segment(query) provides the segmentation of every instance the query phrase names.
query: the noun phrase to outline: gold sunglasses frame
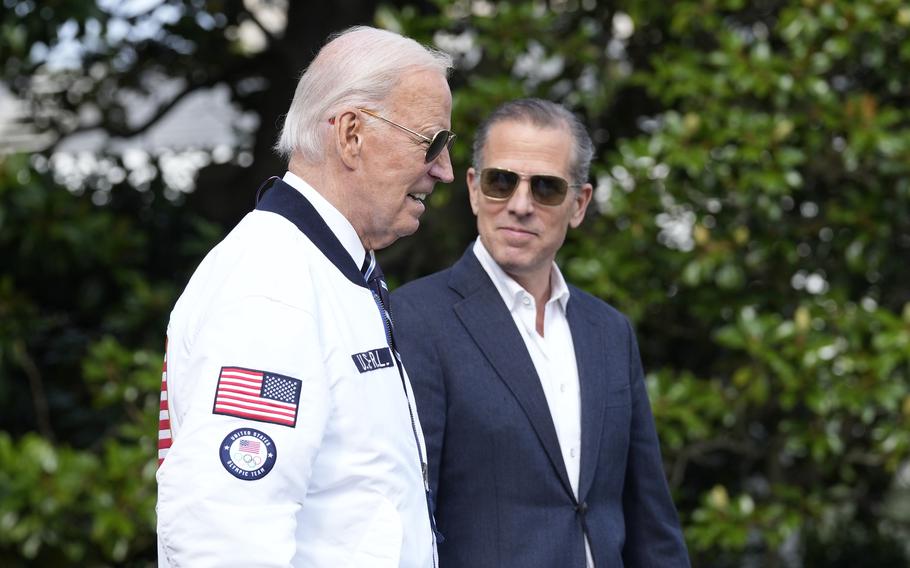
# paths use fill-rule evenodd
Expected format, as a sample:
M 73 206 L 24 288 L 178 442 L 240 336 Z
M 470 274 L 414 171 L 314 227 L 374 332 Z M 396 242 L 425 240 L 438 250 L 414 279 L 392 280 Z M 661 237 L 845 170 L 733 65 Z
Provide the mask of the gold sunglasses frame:
M 425 157 L 425 163 L 429 163 L 437 158 L 446 149 L 451 149 L 457 136 L 454 132 L 450 130 L 442 129 L 435 133 L 432 139 L 426 136 L 410 129 L 367 109 L 362 108 L 356 109 L 370 116 L 378 119 L 409 133 L 423 141 L 428 145 L 427 154 L 429 154 L 429 151 L 437 137 L 441 135 L 446 135 L 447 139 L 439 153 L 431 158 L 428 156 Z
M 573 184 L 561 176 L 550 174 L 528 174 L 515 171 L 507 168 L 495 167 L 485 167 L 477 174 L 478 186 L 482 195 L 486 198 L 498 202 L 505 202 L 512 198 L 520 185 L 523 181 L 527 181 L 529 185 L 529 191 L 534 202 L 545 207 L 556 207 L 562 205 L 567 197 L 569 190 L 576 190 L 582 187 L 583 184 Z M 566 184 L 566 193 L 562 193 L 562 198 L 559 203 L 551 204 L 541 202 L 534 191 L 530 187 L 531 179 L 535 177 L 540 177 L 560 179 Z M 512 188 L 508 196 L 502 197 L 498 197 L 492 196 L 483 191 L 483 176 L 485 171 L 500 171 L 516 175 L 519 179 Z

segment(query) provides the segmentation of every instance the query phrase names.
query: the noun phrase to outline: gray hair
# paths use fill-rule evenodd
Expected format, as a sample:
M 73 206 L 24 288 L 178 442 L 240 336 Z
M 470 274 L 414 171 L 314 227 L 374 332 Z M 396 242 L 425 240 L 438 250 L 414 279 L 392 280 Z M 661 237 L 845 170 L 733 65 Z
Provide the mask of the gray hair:
M 507 102 L 498 106 L 476 130 L 473 145 L 473 168 L 479 172 L 482 168 L 483 151 L 491 129 L 497 123 L 510 121 L 527 122 L 535 126 L 546 128 L 567 128 L 574 141 L 570 170 L 571 184 L 583 184 L 588 181 L 589 169 L 594 152 L 593 143 L 584 125 L 578 117 L 562 105 L 550 101 L 534 98 L 526 98 Z
M 448 55 L 393 32 L 365 26 L 355 26 L 330 37 L 300 78 L 275 149 L 281 155 L 287 158 L 298 152 L 307 162 L 318 163 L 324 158 L 326 129 L 323 124 L 344 107 L 376 106 L 384 101 L 406 73 L 418 70 L 438 71 L 445 78 L 452 67 L 452 58 Z

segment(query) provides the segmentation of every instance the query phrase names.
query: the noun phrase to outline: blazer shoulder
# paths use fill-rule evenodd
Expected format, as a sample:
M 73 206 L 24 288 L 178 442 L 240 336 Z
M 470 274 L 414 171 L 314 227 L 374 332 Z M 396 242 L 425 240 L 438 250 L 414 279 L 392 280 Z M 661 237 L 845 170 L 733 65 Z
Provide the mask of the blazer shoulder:
M 610 304 L 603 300 L 569 283 L 570 296 L 569 309 L 578 309 L 582 313 L 588 314 L 596 319 L 604 321 L 609 326 L 616 326 L 632 328 L 629 318 L 623 313 Z
M 414 280 L 397 288 L 391 292 L 391 300 L 393 314 L 402 310 L 423 312 L 437 310 L 450 303 L 447 298 L 457 296 L 449 285 L 451 267 L 439 272 Z

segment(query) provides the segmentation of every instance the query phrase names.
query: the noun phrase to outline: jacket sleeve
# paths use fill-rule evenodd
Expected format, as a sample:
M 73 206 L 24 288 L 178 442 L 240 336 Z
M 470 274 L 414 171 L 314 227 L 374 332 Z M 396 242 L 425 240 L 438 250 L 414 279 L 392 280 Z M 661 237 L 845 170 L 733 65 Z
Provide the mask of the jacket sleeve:
M 418 303 L 408 296 L 397 293 L 392 295 L 393 316 L 395 320 L 395 330 L 396 342 L 413 389 L 420 423 L 424 436 L 427 454 L 429 485 L 435 502 L 435 497 L 438 493 L 440 462 L 444 441 L 446 418 L 446 389 L 443 369 L 439 360 L 437 344 L 434 331 L 431 326 L 432 316 L 420 310 Z
M 169 407 L 179 426 L 174 432 L 173 444 L 158 473 L 159 490 L 158 513 L 159 548 L 163 565 L 200 567 L 229 565 L 270 567 L 291 565 L 296 549 L 296 514 L 304 506 L 315 457 L 319 451 L 332 405 L 330 383 L 317 324 L 311 314 L 267 298 L 245 298 L 223 307 L 195 326 L 195 333 L 169 335 L 168 358 Z M 256 387 L 230 385 L 231 368 L 264 373 L 263 398 L 260 402 L 234 399 L 236 405 L 224 406 L 222 396 L 235 397 L 238 391 L 256 392 Z M 284 401 L 283 409 L 273 412 L 273 398 Z
M 675 507 L 672 502 L 663 467 L 657 434 L 646 389 L 638 346 L 631 325 L 627 323 L 629 338 L 629 357 L 632 404 L 629 451 L 623 496 L 623 506 L 625 517 L 626 539 L 623 551 L 624 565 L 636 567 L 688 567 L 690 563 Z

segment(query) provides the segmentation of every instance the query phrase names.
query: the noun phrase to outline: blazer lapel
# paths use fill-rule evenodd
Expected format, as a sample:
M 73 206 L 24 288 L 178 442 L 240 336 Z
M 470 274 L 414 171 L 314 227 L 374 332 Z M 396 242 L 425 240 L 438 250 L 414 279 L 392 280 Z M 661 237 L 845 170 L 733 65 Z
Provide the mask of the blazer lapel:
M 454 265 L 450 285 L 465 298 L 454 305 L 455 313 L 496 371 L 499 377 L 508 387 L 527 416 L 561 482 L 571 496 L 572 492 L 551 414 L 538 376 L 523 340 L 503 300 L 469 247 L 463 258 Z
M 581 307 L 578 300 L 570 298 L 567 308 L 567 317 L 573 341 L 579 378 L 581 406 L 581 447 L 579 489 L 579 501 L 584 501 L 593 481 L 600 450 L 605 415 L 606 395 L 606 387 L 605 372 L 607 363 L 605 359 L 606 345 L 602 326 L 598 325 Z

